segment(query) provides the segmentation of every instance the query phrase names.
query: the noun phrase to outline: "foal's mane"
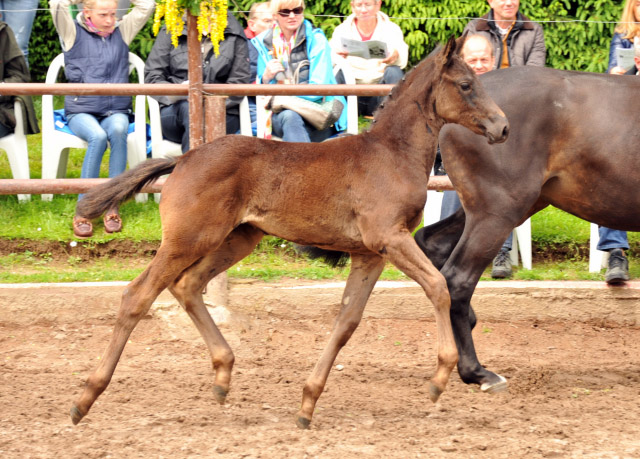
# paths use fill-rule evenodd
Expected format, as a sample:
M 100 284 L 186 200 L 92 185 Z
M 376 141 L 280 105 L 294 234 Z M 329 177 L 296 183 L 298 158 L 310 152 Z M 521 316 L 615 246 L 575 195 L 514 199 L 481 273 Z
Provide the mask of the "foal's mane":
M 386 99 L 377 109 L 374 113 L 374 118 L 373 123 L 379 122 L 386 112 L 396 116 L 397 112 L 394 107 L 397 106 L 401 97 L 405 92 L 410 90 L 413 83 L 420 77 L 430 77 L 433 84 L 434 74 L 430 70 L 434 67 L 435 56 L 439 54 L 444 45 L 438 44 L 420 63 L 415 66 L 394 86 Z

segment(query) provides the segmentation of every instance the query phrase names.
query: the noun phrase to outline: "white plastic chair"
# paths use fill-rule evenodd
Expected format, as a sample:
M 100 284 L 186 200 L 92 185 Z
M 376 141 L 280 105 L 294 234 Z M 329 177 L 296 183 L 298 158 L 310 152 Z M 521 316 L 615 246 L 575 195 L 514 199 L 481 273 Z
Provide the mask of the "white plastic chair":
M 7 154 L 13 178 L 18 179 L 30 179 L 30 174 L 27 141 L 24 129 L 23 105 L 17 96 L 14 101 L 14 110 L 16 122 L 15 132 L 4 137 L 0 138 L 0 149 L 4 150 Z M 30 194 L 18 194 L 17 196 L 19 201 L 24 202 L 30 199 Z
M 149 119 L 151 131 L 151 146 L 153 158 L 163 158 L 182 154 L 180 143 L 173 142 L 164 138 L 162 132 L 162 128 L 160 114 L 160 107 L 158 101 L 149 95 L 147 98 L 149 109 Z M 239 106 L 240 122 L 240 135 L 252 136 L 252 131 L 249 107 L 247 97 L 243 97 Z M 155 193 L 154 197 L 157 203 L 160 198 L 160 193 Z
M 347 104 L 347 124 L 346 133 L 356 135 L 358 134 L 358 112 L 357 95 L 346 96 Z M 264 138 L 264 130 L 266 123 L 264 107 L 268 100 L 272 96 L 256 96 L 257 124 L 257 138 Z M 333 69 L 334 77 L 342 69 L 346 84 L 356 84 L 355 78 L 344 63 L 345 59 L 336 59 Z M 279 137 L 271 136 L 275 140 L 281 140 Z
M 599 240 L 599 236 L 598 225 L 594 223 L 590 223 L 590 242 L 589 265 L 589 272 L 600 272 L 602 268 L 606 268 L 608 264 L 609 254 L 608 252 L 598 250 L 597 247 Z
M 519 262 L 518 251 L 522 260 L 522 268 L 532 270 L 531 226 L 531 222 L 528 218 L 524 223 L 513 230 L 513 241 L 512 246 L 517 250 L 510 250 L 510 259 L 513 265 L 518 265 Z M 424 226 L 427 226 L 440 220 L 441 205 L 444 193 L 433 190 L 427 191 L 427 200 L 424 211 Z
M 54 120 L 53 95 L 42 95 L 42 179 L 64 178 L 66 174 L 69 152 L 69 148 L 87 148 L 87 142 L 77 136 L 64 132 L 55 129 Z M 130 169 L 146 159 L 146 109 L 145 96 L 135 96 L 135 108 L 134 115 L 135 129 L 133 133 L 129 134 L 127 141 L 127 159 Z M 48 69 L 45 83 L 55 83 L 60 69 L 64 67 L 64 54 L 61 53 L 53 60 Z M 144 62 L 133 53 L 129 53 L 129 74 L 135 69 L 138 75 L 138 83 L 144 83 Z M 146 194 L 138 194 L 135 199 L 140 202 L 146 201 Z M 52 194 L 42 194 L 42 200 L 52 200 Z

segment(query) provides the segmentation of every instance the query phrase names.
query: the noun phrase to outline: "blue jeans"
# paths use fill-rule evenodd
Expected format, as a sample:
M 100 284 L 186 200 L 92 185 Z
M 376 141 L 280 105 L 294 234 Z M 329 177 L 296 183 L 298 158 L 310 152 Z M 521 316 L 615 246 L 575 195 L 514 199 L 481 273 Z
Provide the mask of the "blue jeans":
M 597 249 L 603 251 L 608 251 L 619 248 L 625 250 L 629 249 L 629 245 L 626 231 L 616 230 L 600 226 L 598 227 L 599 235 L 599 239 Z
M 91 114 L 81 113 L 68 115 L 68 124 L 73 133 L 88 143 L 81 171 L 81 178 L 98 178 L 102 159 L 107 147 L 107 141 L 110 145 L 109 178 L 115 177 L 125 171 L 127 160 L 127 140 L 129 121 L 129 116 L 123 113 L 119 113 L 104 117 L 97 118 Z
M 173 142 L 180 143 L 182 153 L 186 153 L 189 149 L 189 139 L 190 135 L 189 128 L 189 111 L 188 100 L 181 100 L 170 105 L 162 107 L 160 111 L 162 132 L 164 138 Z M 240 116 L 226 113 L 226 134 L 235 134 L 240 128 Z
M 453 190 L 445 190 L 444 193 L 442 202 L 441 207 L 441 213 L 440 218 L 441 220 L 451 215 L 457 211 L 457 209 L 461 207 L 461 203 L 459 198 L 457 192 Z M 513 234 L 514 233 L 510 232 L 507 238 L 504 242 L 501 251 L 510 251 L 512 248 L 513 238 Z
M 320 142 L 325 140 L 336 133 L 335 129 L 332 127 L 319 131 L 312 126 L 305 122 L 303 118 L 296 112 L 291 110 L 284 110 L 280 112 L 272 114 L 272 133 L 284 141 L 291 142 Z
M 15 36 L 17 42 L 28 63 L 28 50 L 30 37 L 33 23 L 40 0 L 0 0 L 0 10 L 2 10 L 2 16 L 0 19 L 8 24 L 12 30 Z

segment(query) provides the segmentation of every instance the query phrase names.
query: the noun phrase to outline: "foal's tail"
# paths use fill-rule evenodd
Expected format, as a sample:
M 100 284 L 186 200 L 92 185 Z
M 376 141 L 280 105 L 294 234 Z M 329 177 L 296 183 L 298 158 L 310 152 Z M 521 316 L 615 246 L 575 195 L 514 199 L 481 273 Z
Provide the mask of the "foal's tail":
M 163 159 L 150 159 L 114 178 L 103 184 L 96 186 L 86 193 L 78 203 L 76 209 L 76 215 L 90 219 L 97 218 L 108 210 L 131 198 L 149 183 L 161 176 L 171 173 L 175 168 L 178 157 Z

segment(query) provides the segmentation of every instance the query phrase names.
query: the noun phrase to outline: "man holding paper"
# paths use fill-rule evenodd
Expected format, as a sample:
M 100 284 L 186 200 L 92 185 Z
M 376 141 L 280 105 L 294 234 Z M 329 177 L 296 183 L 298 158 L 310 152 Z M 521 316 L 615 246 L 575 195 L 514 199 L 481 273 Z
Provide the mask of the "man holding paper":
M 395 84 L 404 76 L 402 69 L 408 64 L 408 46 L 405 42 L 400 27 L 393 23 L 388 16 L 380 11 L 381 0 L 353 0 L 351 4 L 352 14 L 348 16 L 344 22 L 335 29 L 330 42 L 334 64 L 342 60 L 342 66 L 347 68 L 355 78 L 357 84 Z M 359 114 L 363 116 L 372 115 L 381 101 L 383 97 L 358 97 Z M 345 83 L 344 77 L 340 73 L 335 77 L 338 83 Z

